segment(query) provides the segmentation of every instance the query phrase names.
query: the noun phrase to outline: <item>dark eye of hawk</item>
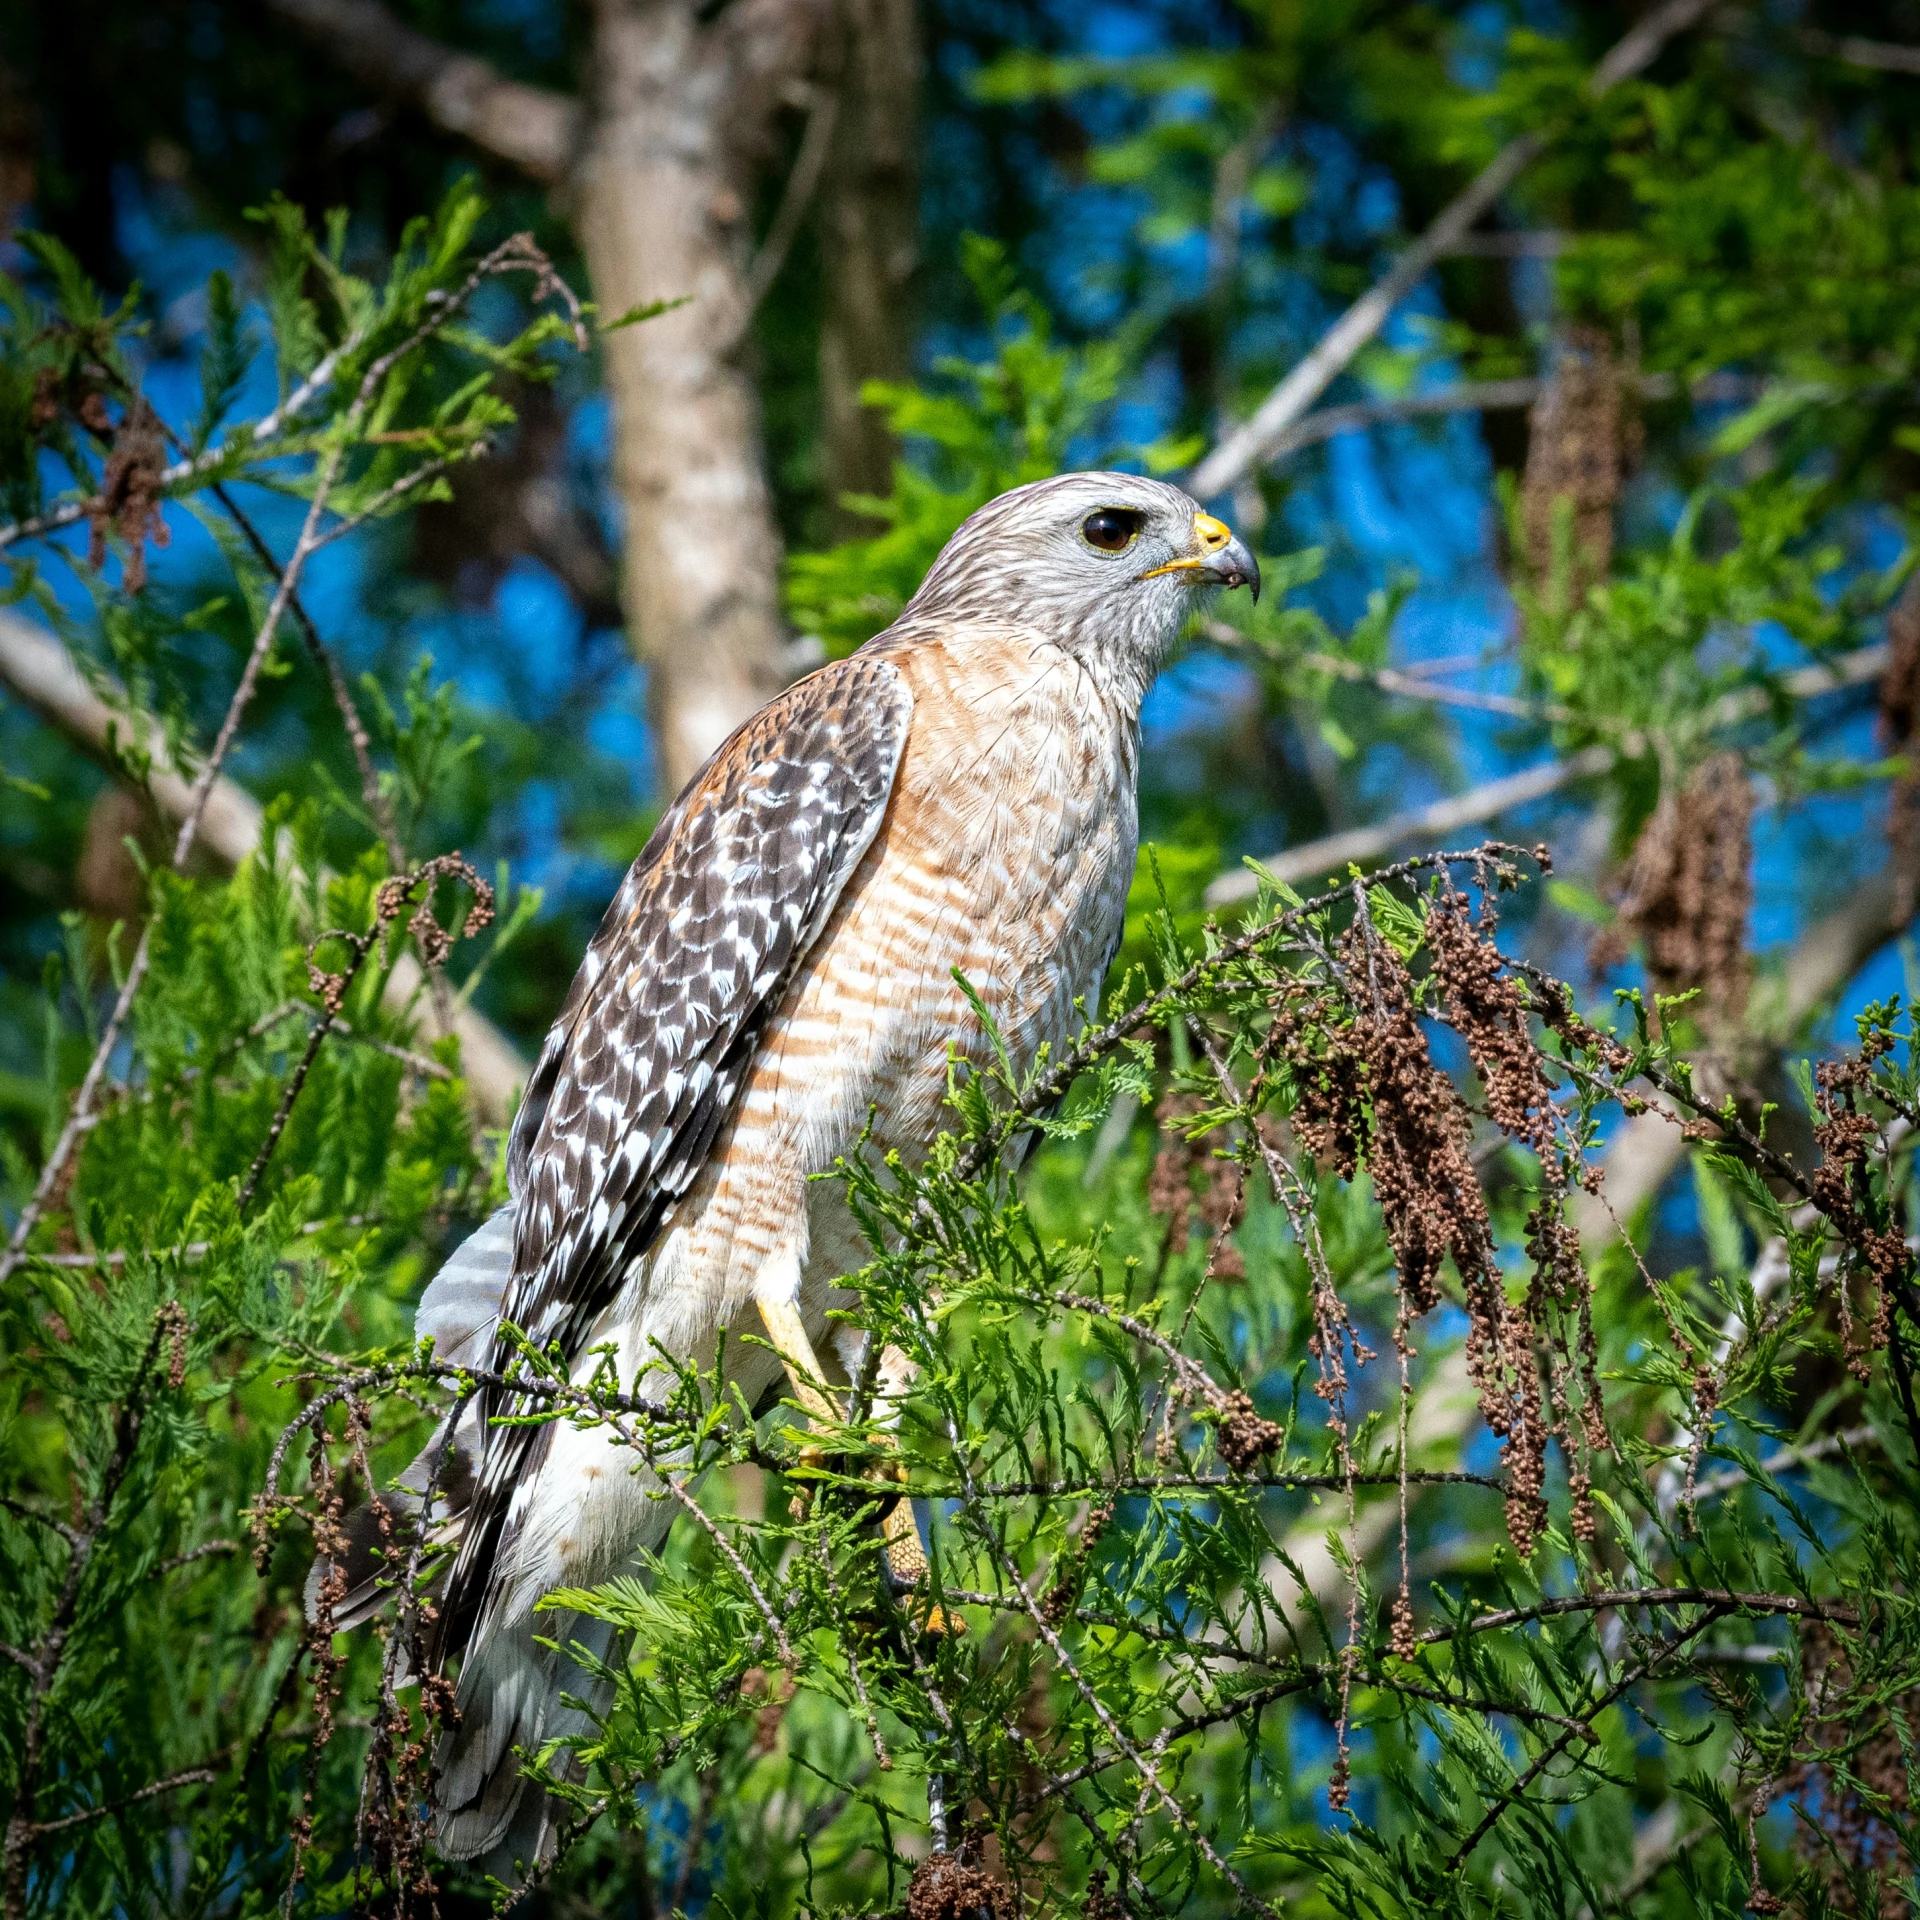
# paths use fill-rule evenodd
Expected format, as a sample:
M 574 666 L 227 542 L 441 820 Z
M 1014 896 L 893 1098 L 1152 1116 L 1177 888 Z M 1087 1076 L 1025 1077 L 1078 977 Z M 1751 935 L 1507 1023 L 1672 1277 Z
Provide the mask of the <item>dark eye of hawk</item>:
M 1083 537 L 1090 545 L 1103 552 L 1116 553 L 1125 551 L 1140 534 L 1143 517 L 1138 511 L 1118 507 L 1107 507 L 1096 510 L 1084 520 L 1081 530 Z

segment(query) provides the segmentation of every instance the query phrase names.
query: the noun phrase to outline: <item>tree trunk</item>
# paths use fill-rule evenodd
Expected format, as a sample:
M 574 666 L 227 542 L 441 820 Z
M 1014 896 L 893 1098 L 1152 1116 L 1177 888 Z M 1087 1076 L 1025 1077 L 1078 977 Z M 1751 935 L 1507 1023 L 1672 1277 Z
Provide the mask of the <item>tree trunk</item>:
M 918 124 L 922 53 L 914 0 L 836 0 L 830 56 L 837 69 L 838 114 L 817 210 L 826 281 L 819 354 L 823 476 L 836 537 L 872 532 L 872 522 L 841 507 L 841 496 L 850 492 L 885 493 L 896 446 L 881 417 L 859 400 L 867 380 L 901 380 L 909 373 L 910 309 L 906 291 L 916 263 L 918 224 Z
M 607 376 L 614 408 L 615 480 L 625 519 L 624 605 L 630 638 L 646 664 L 663 788 L 674 793 L 733 728 L 784 684 L 787 656 L 779 599 L 780 551 L 764 469 L 759 403 L 746 365 L 748 206 L 779 102 L 812 64 L 834 0 L 595 0 L 583 101 L 516 82 L 477 58 L 422 35 L 377 0 L 268 0 L 367 84 L 416 104 L 430 120 L 562 188 L 604 320 L 651 301 L 684 301 L 674 311 L 606 338 Z M 835 355 L 852 382 L 903 365 L 902 348 L 866 321 L 859 345 Z M 894 55 L 918 73 L 909 0 L 845 0 L 890 25 Z M 880 129 L 893 171 L 911 170 L 911 89 L 899 124 Z M 901 317 L 871 292 L 861 297 L 897 335 Z M 904 244 L 892 240 L 886 260 L 910 258 L 911 223 Z M 871 483 L 871 463 L 849 484 Z
M 780 82 L 806 64 L 817 18 L 807 0 L 738 0 L 707 28 L 688 0 L 599 0 L 592 51 L 587 146 L 577 173 L 577 228 L 602 316 L 614 317 L 645 301 L 684 300 L 685 305 L 606 339 L 607 368 L 615 419 L 616 483 L 626 517 L 624 596 L 631 634 L 646 662 L 664 789 L 675 792 L 737 724 L 781 687 L 785 638 L 778 598 L 780 549 L 763 464 L 758 402 L 743 356 L 747 314 L 743 288 L 749 172 L 764 139 Z

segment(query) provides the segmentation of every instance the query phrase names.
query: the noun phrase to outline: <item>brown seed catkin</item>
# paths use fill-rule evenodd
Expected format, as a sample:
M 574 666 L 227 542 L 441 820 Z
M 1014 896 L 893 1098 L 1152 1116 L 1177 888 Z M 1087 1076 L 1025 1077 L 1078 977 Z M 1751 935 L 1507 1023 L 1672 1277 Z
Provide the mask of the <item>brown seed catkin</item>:
M 1614 537 L 1613 519 L 1634 448 L 1637 423 L 1628 405 L 1609 336 L 1594 327 L 1573 327 L 1559 341 L 1552 370 L 1530 416 L 1530 437 L 1519 502 L 1527 568 L 1538 578 L 1552 569 L 1555 519 L 1564 500 L 1571 514 L 1573 588 L 1576 595 L 1609 573 Z
M 1502 1131 L 1544 1158 L 1553 1150 L 1553 1086 L 1528 1027 L 1528 1010 L 1517 982 L 1505 972 L 1503 958 L 1491 938 L 1495 922 L 1489 909 L 1476 927 L 1467 895 L 1448 889 L 1434 903 L 1427 917 L 1427 937 L 1448 1023 L 1460 1034 L 1485 1090 L 1489 1114 Z
M 1677 793 L 1667 791 L 1643 828 L 1627 866 L 1616 937 L 1595 942 L 1594 964 L 1608 965 L 1619 956 L 1618 935 L 1643 942 L 1650 985 L 1657 996 L 1699 991 L 1704 1020 L 1725 1032 L 1737 1027 L 1744 1013 L 1751 976 L 1745 933 L 1752 903 L 1751 856 L 1752 789 L 1739 756 L 1730 752 L 1715 755 L 1697 767 Z
M 1484 1421 L 1501 1441 L 1509 1488 L 1506 1515 L 1514 1548 L 1524 1557 L 1531 1552 L 1544 1516 L 1547 1438 L 1531 1320 L 1507 1297 L 1495 1254 L 1486 1201 L 1472 1160 L 1469 1110 L 1450 1078 L 1435 1064 L 1420 1024 L 1418 997 L 1404 964 L 1394 950 L 1359 922 L 1340 939 L 1341 968 L 1355 984 L 1351 1046 L 1364 1065 L 1370 1140 L 1365 1156 L 1407 1306 L 1416 1316 L 1439 1304 L 1442 1264 L 1450 1254 L 1463 1284 L 1469 1321 L 1465 1358 Z

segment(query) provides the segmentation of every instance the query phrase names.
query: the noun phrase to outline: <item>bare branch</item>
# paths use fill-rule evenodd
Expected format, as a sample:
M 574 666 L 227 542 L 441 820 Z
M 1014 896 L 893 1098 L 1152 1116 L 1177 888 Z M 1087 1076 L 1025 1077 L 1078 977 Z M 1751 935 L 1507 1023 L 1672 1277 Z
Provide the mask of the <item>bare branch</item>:
M 1576 781 L 1609 771 L 1617 757 L 1617 748 L 1597 744 L 1563 760 L 1550 761 L 1370 826 L 1348 830 L 1269 857 L 1262 864 L 1271 875 L 1290 884 L 1376 859 L 1409 840 L 1446 835 L 1548 795 Z M 1261 882 L 1253 872 L 1243 869 L 1222 874 L 1207 888 L 1208 905 L 1228 905 L 1254 896 Z
M 1252 416 L 1211 451 L 1188 479 L 1189 490 L 1203 499 L 1228 490 L 1267 457 L 1276 440 L 1299 419 L 1385 323 L 1392 312 L 1438 260 L 1454 248 L 1551 141 L 1547 130 L 1534 130 L 1513 139 L 1400 257 L 1386 275 L 1330 328 L 1316 347 L 1276 386 Z M 1595 100 L 1621 81 L 1644 69 L 1672 36 L 1695 25 L 1711 11 L 1717 0 L 1668 0 L 1629 31 L 1590 75 L 1586 91 Z
M 124 780 L 128 776 L 117 754 L 130 750 L 147 760 L 146 789 L 164 818 L 183 820 L 191 793 L 158 722 L 134 709 L 123 690 L 104 675 L 90 686 L 65 648 L 42 627 L 0 608 L 0 684 L 34 710 L 84 752 Z M 528 1070 L 516 1047 L 490 1021 L 469 1006 L 455 1010 L 452 1025 L 461 1042 L 463 1070 L 477 1110 L 492 1125 L 504 1122 Z M 260 846 L 263 816 L 258 803 L 235 782 L 218 776 L 207 792 L 200 839 L 221 864 L 232 869 L 252 857 Z M 411 953 L 400 955 L 386 985 L 386 1004 L 400 1009 L 412 1005 L 425 978 Z
M 212 1784 L 219 1776 L 213 1768 L 202 1767 L 189 1769 L 150 1783 L 117 1801 L 51 1820 L 36 1822 L 33 1828 L 34 1837 L 50 1835 L 108 1817 L 136 1804 L 192 1784 Z
M 1532 407 L 1547 383 L 1532 376 L 1498 380 L 1460 383 L 1432 392 L 1323 408 L 1310 413 L 1275 438 L 1262 457 L 1275 463 L 1288 454 L 1346 433 L 1415 418 Z M 1702 377 L 1687 389 L 1693 401 L 1706 403 L 1751 397 L 1762 384 L 1749 376 L 1723 373 Z M 1671 399 L 1681 391 L 1679 380 L 1669 374 L 1640 375 L 1630 383 L 1644 400 Z
M 160 473 L 156 483 L 163 492 L 223 468 L 247 447 L 263 449 L 292 427 L 304 410 L 331 386 L 341 360 L 356 351 L 365 340 L 366 328 L 356 328 L 313 367 L 275 408 L 241 433 L 230 434 L 198 456 L 180 459 Z M 100 507 L 100 495 L 70 499 L 29 518 L 0 527 L 0 549 L 24 539 L 37 538 L 75 524 Z
M 1789 952 L 1777 989 L 1756 998 L 1748 1027 L 1775 1045 L 1792 1038 L 1833 999 L 1874 953 L 1900 934 L 1905 924 L 1893 875 L 1884 872 L 1852 889 L 1842 906 L 1802 934 Z M 1629 1119 L 1612 1141 L 1605 1158 L 1605 1184 L 1601 1193 L 1577 1195 L 1572 1217 L 1584 1245 L 1591 1249 L 1610 1242 L 1637 1210 L 1660 1190 L 1688 1147 L 1676 1118 L 1665 1108 L 1651 1106 L 1647 1112 Z
M 1799 44 L 1810 53 L 1846 64 L 1881 71 L 1920 75 L 1920 46 L 1892 43 L 1851 35 L 1834 35 L 1811 28 L 1802 28 L 1794 35 Z
M 212 748 L 187 791 L 172 856 L 173 867 L 183 870 L 193 850 L 223 764 L 251 700 L 293 590 L 310 552 L 344 455 L 338 445 L 323 458 L 300 536 L 258 627 Z M 33 1193 L 20 1211 L 4 1255 L 0 1255 L 0 1282 L 11 1276 L 23 1261 L 27 1244 L 94 1116 L 94 1105 L 150 964 L 154 923 L 150 918 L 143 928 L 113 1008 L 103 1028 L 95 1053 L 72 1100 L 68 1116 L 40 1171 Z
M 567 95 L 509 79 L 482 58 L 453 49 L 406 25 L 376 0 L 268 0 L 273 11 L 307 35 L 347 72 L 377 93 L 415 105 L 435 127 L 468 140 L 542 182 L 557 183 L 571 171 L 586 120 L 580 102 Z
M 1633 755 L 1645 747 L 1638 733 L 1623 733 L 1616 744 L 1591 746 L 1563 759 L 1547 762 L 1368 826 L 1348 830 L 1270 856 L 1261 863 L 1272 875 L 1290 884 L 1378 858 L 1399 845 L 1425 837 L 1446 835 L 1553 793 L 1575 781 L 1607 772 L 1622 754 Z M 1810 697 L 1875 680 L 1886 667 L 1887 648 L 1877 645 L 1857 649 L 1840 659 L 1799 669 L 1784 677 L 1784 690 L 1798 698 Z M 1261 885 L 1256 873 L 1243 869 L 1221 874 L 1206 891 L 1208 905 L 1228 905 L 1253 896 Z M 1713 712 L 1717 724 L 1730 725 L 1750 716 L 1765 703 L 1763 691 L 1730 695 Z M 1361 670 L 1386 690 L 1425 700 L 1434 697 L 1426 687 L 1396 674 L 1390 687 L 1385 676 Z
M 1559 230 L 1496 230 L 1465 234 L 1449 249 L 1445 257 L 1502 259 L 1555 258 L 1571 244 L 1575 236 Z

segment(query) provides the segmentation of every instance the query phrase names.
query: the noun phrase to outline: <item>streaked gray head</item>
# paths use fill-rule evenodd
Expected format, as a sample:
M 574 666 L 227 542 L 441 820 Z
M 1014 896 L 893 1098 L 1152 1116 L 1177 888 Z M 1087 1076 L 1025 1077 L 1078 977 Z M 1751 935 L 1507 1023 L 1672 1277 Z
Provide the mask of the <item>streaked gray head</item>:
M 978 621 L 999 630 L 1027 629 L 1068 650 L 1115 689 L 1143 695 L 1195 605 L 1196 592 L 1246 584 L 1257 598 L 1260 571 L 1251 553 L 1233 533 L 1176 486 L 1138 475 L 1090 471 L 1060 476 L 1008 491 L 974 513 L 949 540 L 903 615 L 902 625 Z

